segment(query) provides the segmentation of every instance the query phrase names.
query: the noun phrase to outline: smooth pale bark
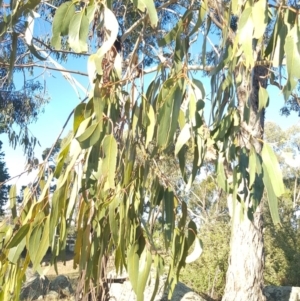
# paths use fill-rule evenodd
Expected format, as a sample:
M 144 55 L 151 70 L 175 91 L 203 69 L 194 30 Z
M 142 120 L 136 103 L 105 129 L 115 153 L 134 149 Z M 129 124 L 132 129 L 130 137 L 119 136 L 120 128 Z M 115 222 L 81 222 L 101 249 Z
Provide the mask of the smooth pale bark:
M 231 239 L 231 249 L 229 262 L 229 266 L 227 271 L 225 292 L 222 301 L 259 301 L 266 300 L 262 293 L 263 285 L 264 256 L 263 233 L 263 225 L 262 214 L 260 206 L 256 212 L 253 221 L 245 218 L 242 222 L 237 218 L 234 219 L 233 231 Z
M 263 218 L 261 204 L 254 214 L 253 222 L 246 217 L 241 222 L 240 215 L 240 208 L 239 203 L 236 206 L 235 214 L 232 221 L 233 225 L 232 229 L 231 246 L 229 261 L 229 265 L 226 277 L 226 285 L 222 301 L 262 301 L 266 300 L 263 292 L 264 251 L 263 236 Z M 237 88 L 238 107 L 241 117 L 243 118 L 245 108 L 250 108 L 250 115 L 249 122 L 243 121 L 241 125 L 239 141 L 241 147 L 250 148 L 252 144 L 259 154 L 262 146 L 261 142 L 263 138 L 264 122 L 264 111 L 258 112 L 258 98 L 260 86 L 267 87 L 267 68 L 258 66 L 253 69 L 252 76 L 250 82 L 245 74 L 242 75 L 243 81 Z M 229 206 L 233 206 L 230 203 L 231 198 L 229 196 Z M 247 186 L 247 180 L 242 184 Z M 243 191 L 243 187 L 240 187 L 239 191 Z M 243 199 L 243 194 L 239 196 Z M 245 203 L 249 203 L 245 199 Z

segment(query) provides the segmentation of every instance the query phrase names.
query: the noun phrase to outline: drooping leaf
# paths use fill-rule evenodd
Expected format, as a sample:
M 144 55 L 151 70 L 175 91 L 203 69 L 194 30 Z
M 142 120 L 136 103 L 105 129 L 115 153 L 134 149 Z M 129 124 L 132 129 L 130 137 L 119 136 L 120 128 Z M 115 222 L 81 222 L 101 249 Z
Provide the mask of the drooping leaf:
M 253 7 L 252 14 L 253 21 L 254 27 L 254 32 L 253 37 L 256 39 L 260 39 L 265 33 L 266 28 L 267 26 L 268 16 L 267 1 L 265 0 L 260 0 L 256 2 L 255 2 Z
M 264 177 L 265 177 L 267 173 L 267 180 L 269 184 L 273 187 L 273 190 L 276 196 L 279 197 L 285 192 L 281 169 L 280 169 L 278 161 L 276 156 L 274 152 L 270 146 L 266 143 L 264 143 L 263 148 L 261 153 L 263 164 L 263 169 Z
M 284 49 L 286 54 L 286 61 L 288 77 L 287 82 L 283 90 L 285 99 L 287 101 L 292 92 L 296 86 L 299 78 L 300 78 L 300 64 L 299 41 L 299 33 L 297 29 L 297 26 L 294 26 L 294 27 L 290 32 L 288 36 L 286 37 Z
M 154 133 L 156 123 L 155 114 L 154 110 L 151 104 L 150 104 L 148 108 L 148 110 L 147 114 L 149 121 L 149 125 L 148 123 L 147 128 L 146 139 L 145 146 L 147 149 L 147 147 L 152 140 Z
M 103 159 L 101 171 L 102 171 L 102 175 L 107 177 L 107 180 L 105 188 L 107 189 L 111 188 L 115 188 L 115 179 L 114 181 L 115 176 L 117 159 L 117 143 L 113 135 L 107 135 L 103 140 L 102 146 L 105 158 Z
M 164 271 L 164 263 L 162 257 L 158 254 L 156 254 L 154 258 L 154 265 L 156 269 L 156 274 L 154 288 L 150 301 L 154 301 L 157 292 L 159 287 L 159 283 L 160 277 L 163 273 Z
M 49 224 L 50 226 L 49 217 L 50 219 L 49 215 L 40 227 L 44 229 L 42 229 L 40 240 L 37 235 L 37 238 L 36 236 L 37 241 L 30 237 L 29 242 L 30 245 L 32 241 L 36 243 L 36 252 L 33 258 L 32 256 L 31 258 L 33 265 L 33 269 L 36 270 L 40 265 L 50 245 L 49 242 Z
M 73 131 L 75 134 L 79 126 L 84 119 L 84 112 L 86 104 L 82 103 L 77 106 L 76 107 L 74 111 L 74 118 L 73 127 Z
M 177 127 L 178 122 L 178 118 L 181 104 L 184 93 L 177 82 L 168 92 L 168 94 L 163 105 L 159 112 L 159 118 L 158 116 L 159 124 L 157 134 L 158 134 L 157 141 L 159 147 L 163 148 L 167 147 L 172 140 Z M 167 86 L 162 89 L 170 89 Z M 160 93 L 164 93 L 163 91 Z
M 273 184 L 274 185 L 268 172 L 267 173 L 268 168 L 266 166 L 264 162 L 263 163 L 263 171 L 264 169 L 263 180 L 264 184 L 267 191 L 267 193 L 269 205 L 271 216 L 274 224 L 280 223 L 280 219 L 278 211 L 278 201 L 274 188 Z
M 16 246 L 10 249 L 7 256 L 9 261 L 14 264 L 17 264 L 18 260 L 19 260 L 24 249 L 26 244 L 26 238 L 24 237 Z
M 130 282 L 134 291 L 137 292 L 138 279 L 139 267 L 139 253 L 138 255 L 139 249 L 139 242 L 137 241 L 135 241 L 130 248 L 128 254 L 128 274 Z
M 13 237 L 12 239 L 7 246 L 8 249 L 10 249 L 17 246 L 25 237 L 29 231 L 30 227 L 30 225 L 28 224 L 26 224 L 22 226 Z
M 256 161 L 257 163 L 256 157 L 256 153 L 254 148 L 252 147 L 250 151 L 249 158 L 249 186 L 250 188 L 253 184 L 255 179 L 256 169 Z
M 84 133 L 77 137 L 78 142 L 79 142 L 82 149 L 90 148 L 92 146 L 98 142 L 101 134 L 102 128 L 102 123 L 98 122 L 94 124 L 93 124 L 86 129 Z
M 268 92 L 267 91 L 264 87 L 260 87 L 259 92 L 259 111 L 260 111 L 268 106 L 269 98 Z
M 15 184 L 13 185 L 12 185 L 9 191 L 10 208 L 11 210 L 13 219 L 15 219 L 17 216 L 17 209 L 16 205 L 17 203 L 17 188 Z
M 60 5 L 60 6 L 56 11 L 53 21 L 52 26 L 52 35 L 51 44 L 54 48 L 59 50 L 61 47 L 61 36 L 64 36 L 68 34 L 71 20 L 75 13 L 75 6 L 72 1 L 68 1 Z
M 87 52 L 88 49 L 87 40 L 89 29 L 89 20 L 85 13 L 85 10 L 82 10 L 82 11 L 73 15 L 70 22 L 69 27 L 69 39 L 68 39 L 70 46 L 74 51 L 79 53 L 83 52 Z
M 142 252 L 140 256 L 139 263 L 138 285 L 137 288 L 137 301 L 143 301 L 144 299 L 144 292 L 148 278 L 149 278 L 150 270 L 152 262 L 152 258 L 151 253 L 147 248 L 148 247 L 144 247 Z
M 163 207 L 165 214 L 163 221 L 164 233 L 166 249 L 168 248 L 171 241 L 172 235 L 172 230 L 174 226 L 174 193 L 169 189 L 164 192 L 163 202 L 164 206 Z
M 183 146 L 184 145 L 185 145 L 190 138 L 191 136 L 190 130 L 190 126 L 189 124 L 185 124 L 185 125 L 181 131 L 177 139 L 177 141 L 175 147 L 175 155 L 177 155 Z

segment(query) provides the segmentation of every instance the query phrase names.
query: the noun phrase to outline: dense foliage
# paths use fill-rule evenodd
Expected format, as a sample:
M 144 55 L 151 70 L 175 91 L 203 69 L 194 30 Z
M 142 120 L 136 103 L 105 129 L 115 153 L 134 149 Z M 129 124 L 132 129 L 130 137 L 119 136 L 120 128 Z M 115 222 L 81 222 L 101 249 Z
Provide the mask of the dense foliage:
M 228 202 L 227 209 L 232 219 L 231 250 L 223 301 L 238 300 L 263 301 L 263 222 L 262 199 L 265 191 L 273 221 L 279 223 L 278 200 L 285 191 L 281 170 L 272 147 L 263 140 L 265 110 L 269 103 L 268 85 L 275 85 L 281 90 L 286 101 L 294 97 L 300 75 L 298 37 L 300 33 L 298 9 L 288 5 L 275 5 L 265 0 L 253 1 L 167 1 L 138 0 L 127 6 L 116 7 L 117 1 L 65 1 L 55 11 L 52 26 L 51 46 L 57 51 L 65 52 L 66 47 L 77 53 L 92 51 L 87 64 L 91 90 L 86 103 L 82 102 L 74 109 L 73 131 L 59 152 L 54 172 L 44 179 L 46 164 L 40 166 L 38 183 L 25 189 L 22 207 L 16 211 L 16 186 L 12 187 L 10 195 L 14 226 L 4 222 L 0 226 L 0 238 L 2 242 L 2 254 L 0 264 L 0 299 L 13 300 L 18 298 L 24 273 L 30 263 L 39 273 L 44 274 L 39 264 L 50 245 L 54 264 L 58 255 L 66 249 L 66 237 L 75 207 L 79 208 L 76 217 L 76 238 L 74 264 L 80 271 L 80 289 L 77 298 L 109 300 L 106 266 L 108 258 L 113 253 L 117 271 L 126 269 L 137 299 L 141 301 L 152 267 L 156 270 L 153 300 L 157 291 L 159 275 L 164 271 L 164 261 L 153 240 L 156 229 L 162 229 L 165 249 L 171 252 L 165 288 L 171 296 L 183 267 L 200 255 L 200 243 L 194 216 L 189 214 L 189 202 L 182 198 L 174 182 L 162 168 L 163 158 L 176 156 L 175 167 L 181 173 L 183 186 L 179 191 L 189 190 L 199 175 L 202 165 L 207 161 L 215 168 L 218 191 L 222 190 Z M 30 17 L 34 26 L 34 11 L 41 1 L 12 2 L 8 18 L 1 23 L 1 27 L 14 31 L 20 20 Z M 121 42 L 129 41 L 127 61 L 123 62 L 119 46 L 120 23 L 122 33 Z M 170 27 L 164 25 L 160 18 L 160 11 L 167 11 L 175 16 Z M 33 30 L 28 33 L 27 46 L 35 57 L 39 56 L 32 34 Z M 211 87 L 205 86 L 196 71 L 205 71 L 210 78 Z M 53 196 L 49 188 L 53 177 L 58 180 Z M 89 46 L 90 39 L 98 39 L 100 47 L 95 49 Z M 156 59 L 147 62 L 147 49 L 152 49 Z M 204 112 L 211 105 L 210 121 L 206 120 Z M 197 248 L 188 256 L 189 249 L 195 244 Z M 283 79 L 281 69 L 287 70 L 287 77 Z M 196 50 L 196 60 L 191 59 L 191 53 Z M 157 219 L 162 227 L 152 227 Z M 146 86 L 146 75 L 153 72 Z M 26 246 L 25 259 L 20 256 Z M 219 43 L 214 45 L 217 35 Z

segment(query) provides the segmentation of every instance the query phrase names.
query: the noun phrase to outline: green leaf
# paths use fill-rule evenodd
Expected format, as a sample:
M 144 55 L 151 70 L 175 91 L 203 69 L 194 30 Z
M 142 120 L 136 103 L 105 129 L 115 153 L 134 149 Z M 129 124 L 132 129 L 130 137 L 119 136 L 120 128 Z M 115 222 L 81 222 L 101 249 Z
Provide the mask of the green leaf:
M 133 2 L 137 8 L 143 12 L 147 9 L 147 12 L 149 16 L 151 26 L 153 27 L 151 28 L 156 28 L 157 26 L 158 21 L 158 17 L 154 2 L 153 0 L 133 0 Z
M 251 147 L 250 153 L 249 156 L 249 186 L 250 188 L 253 184 L 255 179 L 256 169 L 256 163 L 257 161 L 256 156 L 256 152 L 254 148 L 255 147 Z
M 268 14 L 267 1 L 265 0 L 260 0 L 255 2 L 253 7 L 252 14 L 253 21 L 254 27 L 254 32 L 253 37 L 256 39 L 260 39 L 264 34 L 266 29 L 268 18 Z
M 102 122 L 101 125 L 98 121 L 97 123 L 93 124 L 85 130 L 86 131 L 76 138 L 80 144 L 80 145 L 82 149 L 86 149 L 92 146 L 98 142 L 101 135 L 102 127 Z
M 199 9 L 199 12 L 196 24 L 195 24 L 193 29 L 192 30 L 189 34 L 189 36 L 191 36 L 198 31 L 198 30 L 204 21 L 206 15 L 208 10 L 207 6 L 207 2 L 206 0 L 201 2 L 200 6 L 201 5 Z
M 61 47 L 61 36 L 67 35 L 69 31 L 69 27 L 71 20 L 75 13 L 75 6 L 72 1 L 68 1 L 68 2 L 63 3 L 56 11 L 53 21 L 52 27 L 52 31 L 53 35 L 51 41 L 51 45 L 56 49 L 60 49 Z
M 66 141 L 66 142 L 62 148 L 58 156 L 57 161 L 56 167 L 54 173 L 54 177 L 59 177 L 62 169 L 65 163 L 65 160 L 69 152 L 70 147 L 71 143 L 71 141 L 73 137 L 70 134 L 68 141 Z
M 193 220 L 190 220 L 189 224 L 188 225 L 188 241 L 187 239 L 188 244 L 188 248 L 190 248 L 194 242 L 197 234 L 197 226 Z
M 131 284 L 134 291 L 135 292 L 137 292 L 138 279 L 139 267 L 139 253 L 138 255 L 139 247 L 139 242 L 137 241 L 135 241 L 133 245 L 131 247 L 128 253 L 128 263 L 127 267 L 129 279 Z
M 73 132 L 76 133 L 76 132 L 79 127 L 79 126 L 84 119 L 84 113 L 86 105 L 84 103 L 80 103 L 82 104 L 77 105 L 74 111 L 74 117 L 73 128 Z
M 156 254 L 154 258 L 154 263 L 156 270 L 156 274 L 154 288 L 150 301 L 154 301 L 157 292 L 159 287 L 160 277 L 163 274 L 164 270 L 164 263 L 162 258 L 160 255 Z
M 152 257 L 150 251 L 149 252 L 145 245 L 143 249 L 143 251 L 140 256 L 139 265 L 138 283 L 137 290 L 137 301 L 143 301 L 144 299 L 144 292 L 149 275 L 152 262 Z
M 10 60 L 9 66 L 8 81 L 10 81 L 12 77 L 15 61 L 16 60 L 17 50 L 18 34 L 15 32 L 13 32 L 12 35 L 10 56 L 9 57 L 9 62 Z
M 186 257 L 185 262 L 187 263 L 191 263 L 197 260 L 201 255 L 203 250 L 202 243 L 198 237 L 196 237 L 195 240 L 195 244 L 193 252 Z
M 118 245 L 119 235 L 119 225 L 117 217 L 116 208 L 118 207 L 119 203 L 119 199 L 116 195 L 116 197 L 114 197 L 112 201 L 109 205 L 109 220 L 110 228 L 112 233 L 112 237 L 116 246 Z
M 227 185 L 227 182 L 225 173 L 223 161 L 221 157 L 220 156 L 217 165 L 217 180 L 220 187 L 221 187 L 226 193 L 228 189 Z
M 297 26 L 294 26 L 294 27 L 289 34 L 286 39 L 284 48 L 286 55 L 286 61 L 288 77 L 287 82 L 283 90 L 284 96 L 286 101 L 287 101 L 292 92 L 295 88 L 300 77 L 300 65 L 299 42 L 299 35 L 297 30 Z
M 177 155 L 183 146 L 184 145 L 187 143 L 191 136 L 190 127 L 190 125 L 189 124 L 185 124 L 185 125 L 181 131 L 178 137 L 175 147 L 175 155 Z
M 87 40 L 89 29 L 89 20 L 85 13 L 85 10 L 82 10 L 81 12 L 74 14 L 70 22 L 69 29 L 69 39 L 68 39 L 70 46 L 74 51 L 79 53 L 83 52 L 87 52 L 88 49 Z
M 269 100 L 269 96 L 267 91 L 264 87 L 260 86 L 259 91 L 259 109 L 258 107 L 259 111 L 260 111 L 268 106 Z
M 264 184 L 267 191 L 269 206 L 272 219 L 274 224 L 280 223 L 280 220 L 278 208 L 278 200 L 275 193 L 273 184 L 270 176 L 268 172 L 266 172 L 264 171 L 268 169 L 267 168 L 263 161 L 263 171 L 264 169 L 263 180 Z
M 17 196 L 17 191 L 16 184 L 15 184 L 13 185 L 12 185 L 9 191 L 10 208 L 11 210 L 13 219 L 15 219 L 17 216 L 17 210 L 16 206 Z
M 24 239 L 28 232 L 30 228 L 30 224 L 26 224 L 22 226 L 13 237 L 12 239 L 7 246 L 8 249 L 10 249 L 16 246 Z
M 285 191 L 284 184 L 282 178 L 282 174 L 275 154 L 271 147 L 266 143 L 264 143 L 263 148 L 261 153 L 263 164 L 263 170 L 264 178 L 267 177 L 268 181 L 268 182 L 273 188 L 274 192 L 277 197 L 280 197 Z
M 172 190 L 169 189 L 164 192 L 164 195 L 163 200 L 164 198 L 163 207 L 163 212 L 165 213 L 163 217 L 163 225 L 166 249 L 168 249 L 171 240 L 174 227 L 174 194 Z
M 49 219 L 49 215 L 44 222 L 36 226 L 31 233 L 29 240 L 29 243 L 27 247 L 30 255 L 31 260 L 33 264 L 33 269 L 35 270 L 39 267 L 42 260 L 48 249 L 49 245 L 49 226 L 50 224 Z
M 28 45 L 27 43 L 27 46 L 33 56 L 34 56 L 38 59 L 42 61 L 44 61 L 48 59 L 46 58 L 39 54 L 39 53 L 34 46 L 35 45 Z
M 162 91 L 161 94 L 161 99 L 165 99 L 164 103 L 162 107 L 159 111 L 158 124 L 159 122 L 157 133 L 158 137 L 157 138 L 157 142 L 159 147 L 164 148 L 168 146 L 171 141 L 173 141 L 175 130 L 176 132 L 178 122 L 178 118 L 183 96 L 185 91 L 181 89 L 177 82 L 173 87 L 164 86 L 162 90 L 163 90 L 167 89 L 168 95 L 164 98 L 162 96 L 166 91 Z
M 105 156 L 102 162 L 102 166 L 101 168 L 102 174 L 103 176 L 107 176 L 107 181 L 104 189 L 115 188 L 115 181 L 114 181 L 116 169 L 117 157 L 117 143 L 113 135 L 107 135 L 104 139 L 102 145 L 103 151 Z
M 132 285 L 132 287 L 137 296 L 137 301 L 144 301 L 144 292 L 148 277 L 149 277 L 152 261 L 152 257 L 146 246 L 144 237 L 140 236 L 139 240 L 136 240 L 129 250 L 128 255 L 128 271 L 129 279 Z
M 64 185 L 54 191 L 52 199 L 52 203 L 50 216 L 49 235 L 49 241 L 52 242 L 54 238 L 55 231 L 59 218 L 60 211 L 63 206 L 64 206 L 65 202 L 65 197 L 66 185 Z
M 38 225 L 34 227 L 32 231 L 29 239 L 29 243 L 27 247 L 31 258 L 33 261 L 34 266 L 36 264 L 35 259 L 39 246 L 40 241 L 42 233 L 42 229 L 41 225 Z
M 152 141 L 154 133 L 156 122 L 155 113 L 153 108 L 151 104 L 149 104 L 148 109 L 147 115 L 149 120 L 149 124 L 147 126 L 146 139 L 145 146 L 147 149 L 148 144 Z
M 25 237 L 17 245 L 9 250 L 8 256 L 7 256 L 9 261 L 14 264 L 17 264 L 18 260 L 19 260 L 24 249 L 26 244 L 26 239 Z
M 163 47 L 167 45 L 176 40 L 176 38 L 178 34 L 178 32 L 182 30 L 183 23 L 182 19 L 180 19 L 174 28 L 160 40 L 158 41 L 158 45 L 161 47 Z

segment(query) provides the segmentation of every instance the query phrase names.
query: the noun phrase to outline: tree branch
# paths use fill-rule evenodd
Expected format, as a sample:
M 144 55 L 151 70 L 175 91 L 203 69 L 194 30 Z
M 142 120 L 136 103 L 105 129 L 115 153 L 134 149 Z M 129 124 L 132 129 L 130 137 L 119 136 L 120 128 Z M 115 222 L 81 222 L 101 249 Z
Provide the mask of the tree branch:
M 35 67 L 42 68 L 46 69 L 51 70 L 62 72 L 66 72 L 67 73 L 80 75 L 84 76 L 88 76 L 88 74 L 83 72 L 72 70 L 58 69 L 60 68 L 51 67 L 44 65 L 40 65 L 33 63 L 29 63 L 31 64 L 22 64 L 14 65 L 15 68 L 26 68 Z M 9 67 L 9 64 L 7 63 L 0 63 L 0 66 L 3 67 Z
M 126 30 L 124 34 L 122 35 L 121 42 L 124 42 L 131 32 L 141 24 L 145 21 L 144 20 L 149 16 L 146 14 L 145 13 L 144 17 L 143 17 L 134 23 L 130 28 Z M 170 5 L 177 2 L 176 0 L 170 0 L 168 1 L 156 9 L 157 11 L 161 10 Z

